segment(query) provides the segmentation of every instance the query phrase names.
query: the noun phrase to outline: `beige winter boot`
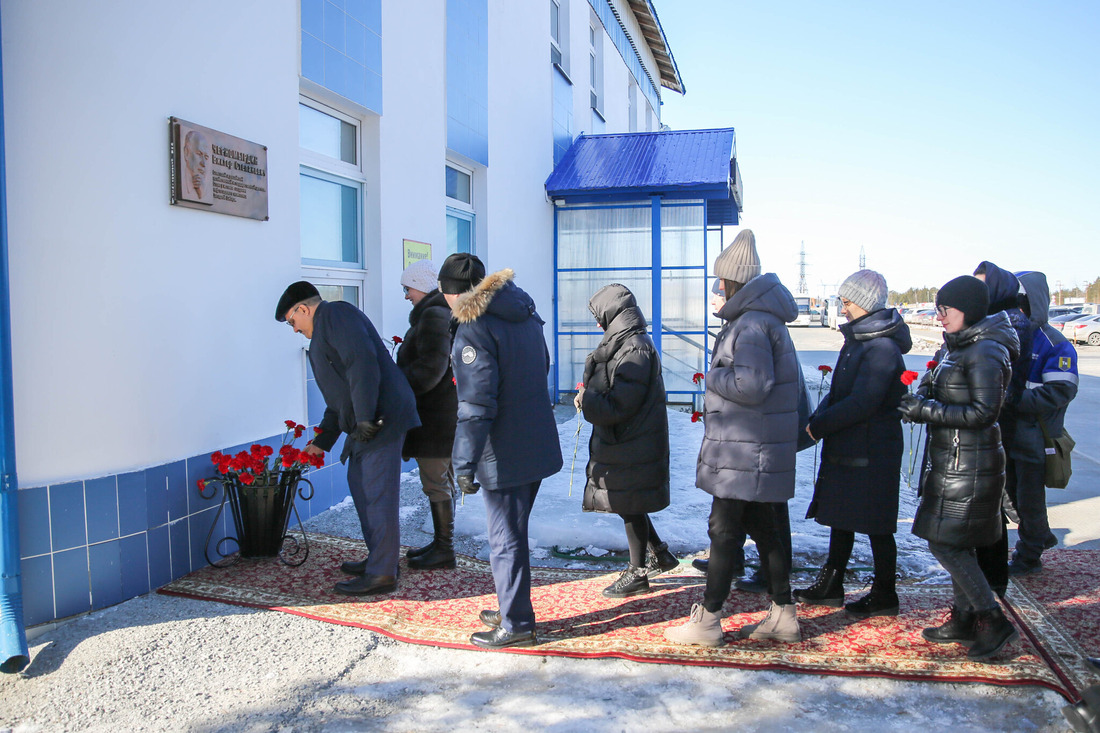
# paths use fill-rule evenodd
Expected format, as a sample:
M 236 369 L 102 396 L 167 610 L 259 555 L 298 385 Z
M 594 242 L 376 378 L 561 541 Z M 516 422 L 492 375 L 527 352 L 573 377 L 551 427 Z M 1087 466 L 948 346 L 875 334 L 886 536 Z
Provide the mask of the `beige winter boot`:
M 666 629 L 665 636 L 671 642 L 687 645 L 700 645 L 714 647 L 722 646 L 724 642 L 720 619 L 720 615 L 706 611 L 701 604 L 693 604 L 688 621 L 681 625 Z
M 801 642 L 801 636 L 796 613 L 796 606 L 792 604 L 781 606 L 773 602 L 766 617 L 759 623 L 745 627 L 739 631 L 739 637 L 757 640 L 774 640 L 791 643 Z M 748 631 L 747 635 L 743 632 Z

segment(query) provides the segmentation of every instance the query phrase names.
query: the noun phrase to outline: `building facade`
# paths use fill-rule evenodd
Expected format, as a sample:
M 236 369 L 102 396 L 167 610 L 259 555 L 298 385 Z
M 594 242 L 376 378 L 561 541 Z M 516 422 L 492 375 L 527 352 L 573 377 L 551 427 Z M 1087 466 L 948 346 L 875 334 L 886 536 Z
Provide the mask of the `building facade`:
M 25 623 L 29 626 L 100 608 L 149 591 L 206 564 L 204 548 L 217 505 L 198 496 L 196 480 L 212 475 L 210 453 L 279 440 L 284 419 L 316 425 L 324 407 L 307 367 L 306 341 L 273 319 L 274 304 L 287 283 L 308 278 L 329 298 L 352 301 L 369 315 L 384 338 L 405 333 L 408 311 L 398 279 L 408 257 L 429 255 L 438 266 L 450 251 L 473 251 L 493 270 L 510 266 L 546 316 L 554 306 L 554 207 L 544 183 L 579 135 L 658 131 L 662 95 L 684 90 L 651 0 L 430 0 L 416 4 L 370 0 L 199 0 L 181 5 L 138 0 L 7 2 L 0 4 L 11 356 L 13 465 L 4 472 L 17 477 L 17 521 Z M 169 118 L 177 118 L 263 147 L 266 221 L 172 205 Z M 317 493 L 298 509 L 308 518 L 348 496 L 337 446 L 325 468 L 310 473 Z

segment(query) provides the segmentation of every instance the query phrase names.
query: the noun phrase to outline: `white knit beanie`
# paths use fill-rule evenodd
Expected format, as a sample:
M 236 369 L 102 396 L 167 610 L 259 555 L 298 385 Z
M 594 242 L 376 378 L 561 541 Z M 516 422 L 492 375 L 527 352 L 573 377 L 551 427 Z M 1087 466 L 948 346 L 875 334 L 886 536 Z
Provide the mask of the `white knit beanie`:
M 715 262 L 713 274 L 717 277 L 740 283 L 746 283 L 761 273 L 761 266 L 755 243 L 754 233 L 749 229 L 742 229 L 732 243 L 720 253 Z
M 436 269 L 430 258 L 416 261 L 403 271 L 400 281 L 403 286 L 425 293 L 429 293 L 438 288 L 438 278 Z

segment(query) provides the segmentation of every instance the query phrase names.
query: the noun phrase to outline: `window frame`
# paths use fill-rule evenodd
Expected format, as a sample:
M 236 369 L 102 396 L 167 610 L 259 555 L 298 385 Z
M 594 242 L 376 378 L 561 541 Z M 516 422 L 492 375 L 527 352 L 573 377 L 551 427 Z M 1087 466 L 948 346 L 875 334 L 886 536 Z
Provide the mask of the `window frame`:
M 349 163 L 337 158 L 333 158 L 303 147 L 299 138 L 299 192 L 302 174 L 356 188 L 357 216 L 357 262 L 344 265 L 328 260 L 320 260 L 303 257 L 301 249 L 302 243 L 299 233 L 299 257 L 303 277 L 318 284 L 356 287 L 359 299 L 357 306 L 361 309 L 365 306 L 366 283 L 368 274 L 366 244 L 366 219 L 368 184 L 364 170 L 363 120 L 303 94 L 299 94 L 299 104 L 353 125 L 355 129 L 355 164 Z M 299 227 L 301 224 L 301 213 L 299 209 Z

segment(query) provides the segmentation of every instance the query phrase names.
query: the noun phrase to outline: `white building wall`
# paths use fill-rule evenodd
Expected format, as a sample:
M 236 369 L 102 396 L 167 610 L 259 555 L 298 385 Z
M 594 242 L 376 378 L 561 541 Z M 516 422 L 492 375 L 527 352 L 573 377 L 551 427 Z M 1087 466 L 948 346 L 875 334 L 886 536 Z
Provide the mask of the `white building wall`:
M 552 336 L 553 282 L 553 211 L 545 193 L 544 183 L 553 168 L 549 13 L 532 13 L 527 5 L 506 0 L 491 0 L 489 8 L 489 114 L 490 163 L 486 173 L 487 219 L 486 267 L 490 272 L 507 267 L 516 271 L 517 284 L 531 295 L 548 328 L 544 329 L 549 343 Z
M 437 270 L 447 256 L 445 176 L 446 152 L 446 0 L 432 0 L 414 5 L 383 2 L 383 114 L 379 120 L 378 160 L 382 178 L 376 196 L 369 190 L 367 196 L 380 202 L 378 221 L 380 227 L 377 242 L 368 236 L 367 253 L 378 253 L 378 268 L 368 263 L 367 310 L 384 340 L 406 334 L 410 304 L 404 300 L 399 278 L 403 269 L 403 239 L 430 243 Z
M 45 0 L 2 4 L 6 144 L 17 460 L 21 485 L 33 485 L 106 474 L 158 464 L 279 432 L 283 418 L 304 419 L 300 346 L 273 317 L 275 303 L 284 286 L 299 276 L 297 94 L 298 3 L 293 0 L 193 0 L 185 5 L 128 0 L 92 4 L 83 0 Z M 172 115 L 268 146 L 269 223 L 169 206 L 168 117 Z

